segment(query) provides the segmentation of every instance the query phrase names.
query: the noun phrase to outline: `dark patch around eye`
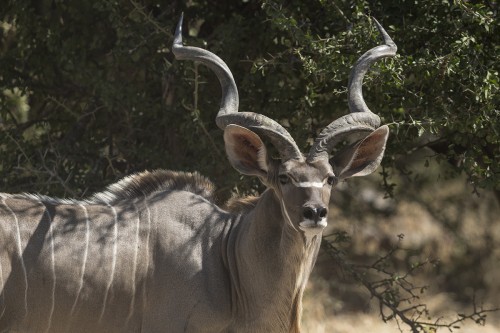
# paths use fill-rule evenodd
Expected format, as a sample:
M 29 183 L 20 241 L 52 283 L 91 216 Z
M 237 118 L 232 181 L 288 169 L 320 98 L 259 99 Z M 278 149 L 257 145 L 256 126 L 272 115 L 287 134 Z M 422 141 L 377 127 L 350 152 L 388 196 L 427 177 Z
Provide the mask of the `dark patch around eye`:
M 283 185 L 288 183 L 290 179 L 289 178 L 287 175 L 279 175 L 278 178 L 281 184 L 283 184 Z
M 333 186 L 337 184 L 338 182 L 338 178 L 334 176 L 330 176 L 327 178 L 327 182 L 328 184 Z

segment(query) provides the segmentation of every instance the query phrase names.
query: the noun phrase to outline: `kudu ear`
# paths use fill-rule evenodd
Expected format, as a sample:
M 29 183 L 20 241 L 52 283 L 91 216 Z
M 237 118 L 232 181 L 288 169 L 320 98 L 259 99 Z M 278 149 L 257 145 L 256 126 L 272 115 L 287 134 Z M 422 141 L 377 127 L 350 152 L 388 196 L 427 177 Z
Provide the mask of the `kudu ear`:
M 384 154 L 386 144 L 388 137 L 389 131 L 388 127 L 384 125 L 374 131 L 364 139 L 349 147 L 347 147 L 342 151 L 334 156 L 332 163 L 335 174 L 341 179 L 358 176 L 365 176 L 375 171 L 380 164 Z
M 242 174 L 262 177 L 266 177 L 268 169 L 267 160 L 267 151 L 263 142 L 257 134 L 246 128 L 238 125 L 230 124 L 224 130 L 224 137 L 226 153 L 232 166 Z

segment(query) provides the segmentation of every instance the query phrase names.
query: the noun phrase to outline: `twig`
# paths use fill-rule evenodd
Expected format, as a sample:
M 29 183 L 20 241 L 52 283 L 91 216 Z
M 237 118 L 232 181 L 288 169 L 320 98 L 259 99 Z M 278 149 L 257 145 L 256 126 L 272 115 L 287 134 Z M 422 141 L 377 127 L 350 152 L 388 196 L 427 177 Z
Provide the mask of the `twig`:
M 139 5 L 136 1 L 132 0 L 130 0 L 130 2 L 134 7 L 146 20 L 148 22 L 153 25 L 156 29 L 168 36 L 171 38 L 172 34 L 161 26 L 157 21 L 152 18 L 150 14 L 147 14 L 144 10 L 144 8 Z
M 471 320 L 482 326 L 485 322 L 487 313 L 499 311 L 499 308 L 487 309 L 477 307 L 475 299 L 473 297 L 473 311 L 469 314 L 459 314 L 456 320 L 442 323 L 442 317 L 433 321 L 421 320 L 424 314 L 426 319 L 430 315 L 426 304 L 422 303 L 412 304 L 421 298 L 414 291 L 419 290 L 423 292 L 426 287 L 415 286 L 408 278 L 416 270 L 430 263 L 430 259 L 414 265 L 404 274 L 397 274 L 386 267 L 390 266 L 388 262 L 398 251 L 403 250 L 399 245 L 403 238 L 400 234 L 398 243 L 394 246 L 384 255 L 380 257 L 370 265 L 354 265 L 345 261 L 343 252 L 333 245 L 335 241 L 323 239 L 322 245 L 326 251 L 342 268 L 347 273 L 366 288 L 372 297 L 378 301 L 380 315 L 384 322 L 395 320 L 402 333 L 401 323 L 405 324 L 414 333 L 435 331 L 439 328 L 446 328 L 451 332 L 460 326 L 457 325 L 465 321 Z M 375 280 L 368 278 L 368 272 L 374 272 L 378 275 L 382 274 L 382 278 Z M 387 308 L 391 312 L 388 314 L 384 313 Z

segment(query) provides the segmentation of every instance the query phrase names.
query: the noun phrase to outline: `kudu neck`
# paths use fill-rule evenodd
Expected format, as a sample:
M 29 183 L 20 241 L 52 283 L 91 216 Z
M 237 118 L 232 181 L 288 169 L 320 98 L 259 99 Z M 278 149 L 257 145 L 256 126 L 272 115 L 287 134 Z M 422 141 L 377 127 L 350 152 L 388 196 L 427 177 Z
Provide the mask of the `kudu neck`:
M 255 208 L 242 217 L 238 230 L 235 243 L 235 261 L 231 268 L 237 270 L 236 275 L 232 272 L 233 276 L 239 276 L 238 281 L 234 284 L 237 290 L 233 291 L 236 298 L 236 312 L 238 316 L 243 316 L 250 323 L 258 318 L 260 322 L 267 323 L 261 318 L 269 318 L 268 326 L 259 329 L 277 332 L 298 332 L 300 318 L 302 293 L 317 255 L 320 243 L 320 236 L 306 244 L 302 231 L 292 228 L 283 213 L 278 196 L 271 190 L 267 190 L 262 195 Z

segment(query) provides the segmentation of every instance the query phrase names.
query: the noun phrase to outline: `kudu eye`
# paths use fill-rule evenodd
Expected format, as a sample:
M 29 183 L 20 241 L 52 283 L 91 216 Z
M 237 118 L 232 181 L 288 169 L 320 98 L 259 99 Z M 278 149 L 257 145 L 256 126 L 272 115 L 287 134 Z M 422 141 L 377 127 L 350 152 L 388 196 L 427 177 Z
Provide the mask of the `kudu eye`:
M 289 177 L 287 175 L 283 174 L 278 176 L 279 182 L 283 185 L 287 184 L 289 181 Z
M 338 178 L 334 176 L 330 176 L 327 178 L 327 182 L 328 184 L 333 186 L 337 184 L 338 180 Z

